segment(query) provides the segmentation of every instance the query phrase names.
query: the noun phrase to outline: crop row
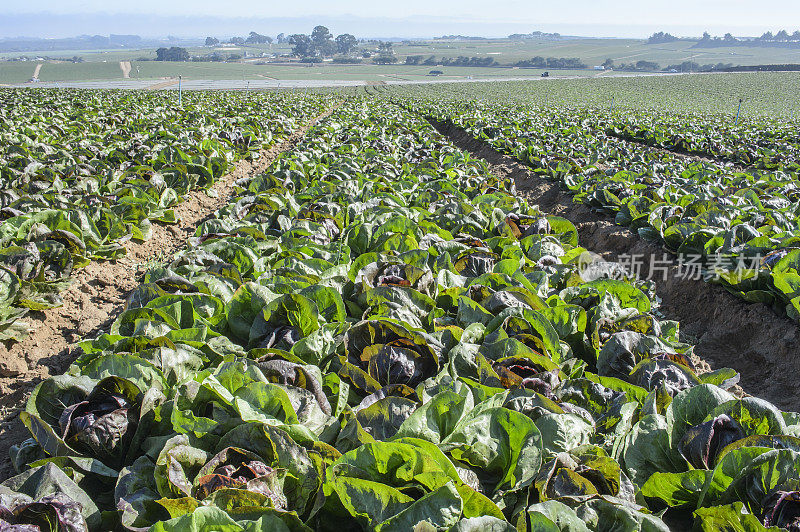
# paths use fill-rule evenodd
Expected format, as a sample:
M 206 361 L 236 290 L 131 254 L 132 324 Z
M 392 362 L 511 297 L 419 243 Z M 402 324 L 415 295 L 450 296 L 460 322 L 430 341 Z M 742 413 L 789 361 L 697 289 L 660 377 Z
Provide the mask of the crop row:
M 573 79 L 549 79 L 544 82 L 518 81 L 483 83 L 465 83 L 392 86 L 373 86 L 372 91 L 389 90 L 410 97 L 422 96 L 465 101 L 487 101 L 504 105 L 592 109 L 598 114 L 612 109 L 624 112 L 665 113 L 678 117 L 695 115 L 708 116 L 733 124 L 740 110 L 740 122 L 745 121 L 767 130 L 782 130 L 788 123 L 796 128 L 800 120 L 800 102 L 797 97 L 800 86 L 800 72 L 776 73 L 723 73 L 664 76 L 607 76 Z
M 751 302 L 762 302 L 795 319 L 800 319 L 800 277 L 797 272 L 800 264 L 800 213 L 797 174 L 789 170 L 765 171 L 752 168 L 747 172 L 714 162 L 690 160 L 680 155 L 639 145 L 605 134 L 604 123 L 587 110 L 519 107 L 510 107 L 483 102 L 419 98 L 407 104 L 418 111 L 455 125 L 530 166 L 537 175 L 562 181 L 575 195 L 574 200 L 613 215 L 617 223 L 634 229 L 645 239 L 663 244 L 666 249 L 679 255 L 683 261 L 703 265 L 705 277 L 719 282 L 733 293 Z
M 683 76 L 672 78 L 651 78 L 553 81 L 546 83 L 523 83 L 463 84 L 443 90 L 438 87 L 395 87 L 390 91 L 406 97 L 466 103 L 467 108 L 483 107 L 496 108 L 501 112 L 509 110 L 514 114 L 526 109 L 529 115 L 539 115 L 543 108 L 561 115 L 580 109 L 580 127 L 596 135 L 622 138 L 667 150 L 713 158 L 743 166 L 751 166 L 764 170 L 783 170 L 797 172 L 800 162 L 800 137 L 795 120 L 778 120 L 752 114 L 752 105 L 757 95 L 775 104 L 793 106 L 800 78 L 793 74 L 760 77 L 734 74 L 728 75 Z M 731 90 L 729 105 L 712 111 L 705 109 L 700 112 L 692 107 L 692 100 L 698 97 L 718 96 Z M 673 106 L 658 105 L 664 91 L 672 91 L 671 98 L 685 99 L 680 112 Z M 585 99 L 589 93 L 603 94 L 603 100 Z M 790 116 L 800 118 L 800 112 L 793 111 Z M 737 105 L 737 100 L 744 96 L 743 102 Z
M 19 340 L 26 332 L 26 326 L 17 320 L 30 309 L 41 310 L 61 305 L 60 293 L 69 283 L 71 272 L 93 260 L 117 259 L 125 254 L 125 241 L 149 239 L 152 222 L 175 223 L 172 207 L 191 190 L 207 188 L 228 171 L 235 160 L 248 157 L 284 138 L 322 110 L 324 100 L 285 93 L 248 95 L 224 93 L 189 93 L 180 108 L 168 93 L 67 91 L 31 91 L 0 89 L 0 340 Z
M 777 124 L 772 122 L 760 123 L 753 121 L 744 121 L 739 124 L 732 123 L 729 117 L 701 115 L 679 115 L 663 112 L 625 112 L 599 114 L 590 127 L 601 129 L 608 135 L 636 141 L 660 148 L 719 159 L 741 165 L 754 167 L 760 170 L 780 170 L 797 173 L 800 168 L 800 136 L 794 123 Z
M 544 214 L 515 195 L 514 184 L 491 175 L 485 163 L 457 150 L 420 118 L 386 102 L 350 102 L 310 131 L 308 139 L 277 159 L 266 173 L 240 180 L 234 200 L 204 224 L 170 263 L 149 272 L 107 334 L 81 342 L 83 353 L 65 374 L 39 383 L 21 416 L 33 437 L 11 451 L 19 475 L 0 484 L 0 519 L 19 524 L 35 522 L 44 530 L 346 530 L 668 530 L 664 519 L 693 519 L 698 528 L 764 530 L 763 525 L 796 526 L 800 447 L 800 417 L 756 398 L 738 398 L 727 391 L 739 376 L 728 368 L 698 376 L 692 365 L 692 347 L 679 339 L 677 323 L 657 318 L 652 283 L 609 278 L 609 265 L 589 259 L 570 221 Z

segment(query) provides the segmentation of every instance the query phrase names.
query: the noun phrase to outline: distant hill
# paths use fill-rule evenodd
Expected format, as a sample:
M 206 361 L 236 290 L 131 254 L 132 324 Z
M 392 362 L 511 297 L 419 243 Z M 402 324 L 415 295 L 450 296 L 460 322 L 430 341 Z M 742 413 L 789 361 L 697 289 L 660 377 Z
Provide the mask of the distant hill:
M 508 38 L 512 40 L 557 40 L 576 39 L 582 37 L 570 36 L 565 36 L 559 33 L 548 33 L 540 31 L 534 31 L 527 34 L 520 34 L 518 33 L 509 35 Z
M 6 39 L 0 39 L 0 52 L 23 52 L 40 51 L 45 52 L 71 50 L 124 49 L 136 49 L 157 47 L 168 44 L 173 46 L 179 44 L 195 44 L 196 39 L 190 40 L 171 39 L 167 40 L 144 39 L 138 35 L 111 34 L 107 36 L 101 35 L 82 35 L 68 38 L 48 39 L 25 37 Z
M 434 37 L 434 40 L 439 40 L 462 41 L 479 41 L 490 40 L 486 37 L 473 36 L 453 35 L 445 35 L 440 37 Z

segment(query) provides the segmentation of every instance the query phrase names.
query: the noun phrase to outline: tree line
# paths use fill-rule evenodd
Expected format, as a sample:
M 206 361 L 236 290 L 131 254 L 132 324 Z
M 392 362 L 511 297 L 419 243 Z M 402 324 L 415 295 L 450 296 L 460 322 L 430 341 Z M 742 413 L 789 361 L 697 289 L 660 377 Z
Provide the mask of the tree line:
M 791 34 L 786 30 L 782 30 L 775 34 L 771 32 L 766 32 L 759 37 L 751 39 L 739 39 L 735 37 L 730 33 L 727 33 L 721 38 L 717 36 L 713 38 L 708 32 L 704 32 L 701 40 L 693 47 L 698 48 L 720 47 L 743 46 L 792 47 L 800 47 L 800 29 Z
M 529 60 L 519 61 L 513 65 L 517 67 L 536 68 L 565 69 L 584 69 L 588 66 L 578 58 L 559 58 L 551 57 L 545 58 L 540 56 L 536 56 Z
M 309 57 L 313 56 L 322 57 L 330 57 L 338 53 L 340 54 L 347 55 L 355 51 L 359 41 L 353 35 L 345 33 L 334 37 L 327 27 L 319 25 L 314 28 L 310 35 L 302 34 L 293 34 L 288 37 L 286 42 L 293 46 L 292 51 L 293 55 L 301 57 Z
M 794 32 L 790 34 L 787 30 L 782 30 L 774 34 L 771 32 L 766 32 L 759 37 L 751 38 L 738 38 L 734 36 L 729 32 L 722 37 L 716 36 L 712 37 L 708 32 L 704 32 L 701 38 L 694 46 L 698 48 L 711 47 L 748 46 L 767 46 L 800 47 L 800 30 Z M 679 41 L 693 41 L 697 39 L 681 38 L 665 32 L 655 32 L 646 40 L 647 44 L 658 44 L 669 43 Z
M 156 50 L 156 61 L 189 61 L 190 56 L 187 50 L 182 47 L 169 47 L 171 48 L 161 47 Z
M 251 31 L 247 37 L 233 37 L 224 43 L 229 44 L 240 45 L 265 44 L 270 44 L 274 41 L 272 37 L 264 35 Z M 220 44 L 220 40 L 210 36 L 205 38 L 205 46 L 214 46 Z
M 418 65 L 433 66 L 437 65 L 448 66 L 490 67 L 498 65 L 497 61 L 493 58 L 489 57 L 469 57 L 465 56 L 451 57 L 442 57 L 438 59 L 432 55 L 426 59 L 424 55 L 412 55 L 406 57 L 405 64 L 410 65 Z

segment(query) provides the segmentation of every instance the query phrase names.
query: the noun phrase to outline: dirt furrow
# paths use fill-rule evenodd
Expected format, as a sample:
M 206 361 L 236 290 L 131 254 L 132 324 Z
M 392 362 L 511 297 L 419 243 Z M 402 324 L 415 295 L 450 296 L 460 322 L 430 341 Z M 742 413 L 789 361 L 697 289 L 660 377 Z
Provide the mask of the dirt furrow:
M 146 87 L 145 90 L 157 90 L 166 88 L 178 84 L 178 80 L 174 79 L 169 79 L 169 80 L 157 83 Z
M 120 61 L 119 63 L 122 73 L 123 79 L 127 79 L 130 78 L 130 74 L 132 66 L 130 61 Z
M 636 146 L 640 146 L 651 150 L 669 155 L 690 162 L 700 162 L 725 168 L 735 172 L 746 172 L 757 169 L 755 167 L 743 165 L 727 159 L 716 157 L 706 154 L 700 154 L 686 150 L 665 148 L 649 144 L 645 141 L 627 137 L 622 135 L 611 134 L 604 132 L 607 137 L 614 138 Z
M 519 193 L 548 213 L 567 218 L 577 226 L 581 246 L 601 255 L 605 260 L 616 261 L 625 256 L 642 258 L 641 270 L 645 277 L 652 271 L 656 272 L 657 294 L 662 300 L 660 311 L 668 318 L 680 321 L 682 336 L 696 345 L 695 354 L 714 368 L 732 367 L 741 374 L 741 387 L 749 394 L 769 400 L 784 410 L 800 411 L 800 394 L 795 384 L 795 377 L 800 370 L 800 338 L 798 324 L 760 304 L 749 304 L 729 293 L 720 286 L 697 280 L 684 278 L 675 257 L 659 246 L 641 239 L 636 232 L 617 225 L 606 215 L 593 211 L 584 205 L 575 203 L 571 194 L 560 183 L 541 178 L 520 162 L 497 151 L 491 146 L 451 123 L 439 122 L 429 118 L 432 125 L 460 148 L 488 161 L 496 174 L 514 178 Z
M 281 143 L 258 153 L 257 159 L 240 161 L 233 170 L 214 184 L 208 192 L 200 190 L 193 191 L 173 209 L 179 221 L 176 225 L 153 224 L 151 238 L 143 242 L 128 242 L 126 256 L 120 260 L 104 262 L 93 262 L 73 275 L 73 285 L 61 294 L 64 302 L 63 306 L 42 312 L 31 312 L 24 319 L 33 331 L 20 343 L 0 345 L 0 482 L 13 473 L 8 458 L 9 448 L 30 436 L 17 417 L 30 392 L 41 380 L 64 372 L 79 353 L 75 343 L 84 338 L 90 338 L 109 328 L 113 321 L 123 310 L 128 293 L 137 286 L 141 277 L 150 266 L 168 259 L 182 247 L 200 224 L 229 202 L 235 181 L 244 177 L 262 172 L 282 153 L 293 148 L 311 127 L 331 114 L 335 107 L 318 116 Z

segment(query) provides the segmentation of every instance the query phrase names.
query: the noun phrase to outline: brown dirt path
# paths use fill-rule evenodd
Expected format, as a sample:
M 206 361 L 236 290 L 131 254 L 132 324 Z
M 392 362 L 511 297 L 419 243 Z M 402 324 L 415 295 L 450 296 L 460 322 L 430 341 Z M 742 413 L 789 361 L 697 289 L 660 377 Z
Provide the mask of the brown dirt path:
M 178 80 L 167 80 L 169 81 L 160 82 L 146 87 L 146 90 L 156 90 L 161 89 L 172 86 L 178 84 Z
M 210 195 L 200 190 L 193 191 L 173 209 L 180 222 L 174 225 L 153 224 L 151 238 L 143 242 L 128 242 L 127 254 L 123 259 L 99 263 L 95 261 L 75 274 L 73 285 L 61 294 L 65 304 L 61 307 L 41 312 L 33 312 L 23 318 L 31 327 L 32 331 L 24 341 L 12 345 L 0 343 L 0 481 L 13 474 L 8 455 L 10 447 L 29 437 L 28 432 L 16 416 L 32 390 L 42 379 L 65 372 L 81 350 L 74 344 L 84 338 L 91 338 L 108 329 L 115 319 L 124 309 L 125 299 L 152 262 L 167 259 L 185 245 L 187 238 L 192 235 L 200 223 L 214 215 L 215 211 L 228 203 L 232 195 L 235 181 L 244 177 L 262 172 L 283 152 L 290 150 L 299 142 L 309 128 L 332 113 L 335 107 L 316 117 L 281 143 L 260 152 L 257 159 L 240 161 L 234 170 L 223 177 L 212 186 Z
M 32 79 L 39 79 L 39 74 L 43 64 L 40 63 L 36 65 Z
M 127 79 L 130 78 L 131 66 L 131 65 L 130 61 L 120 61 L 119 64 L 120 68 L 122 72 L 123 79 Z
M 800 328 L 793 320 L 777 315 L 761 304 L 749 304 L 729 293 L 720 286 L 701 281 L 680 278 L 676 258 L 667 254 L 671 265 L 666 268 L 665 281 L 659 276 L 657 280 L 657 294 L 663 300 L 660 310 L 668 319 L 680 320 L 682 336 L 696 345 L 695 354 L 713 368 L 732 367 L 741 374 L 741 385 L 745 392 L 769 400 L 782 409 L 800 411 L 800 396 L 795 377 L 800 371 Z M 650 272 L 651 256 L 661 261 L 666 251 L 659 246 L 645 241 L 629 229 L 614 224 L 612 218 L 575 203 L 567 190 L 559 183 L 539 177 L 518 161 L 497 151 L 493 147 L 454 125 L 429 119 L 434 126 L 460 148 L 488 161 L 495 173 L 515 179 L 518 192 L 546 212 L 569 219 L 577 227 L 581 245 L 602 255 L 604 259 L 614 261 L 624 254 L 643 256 L 643 272 Z M 660 262 L 652 265 L 660 267 Z

